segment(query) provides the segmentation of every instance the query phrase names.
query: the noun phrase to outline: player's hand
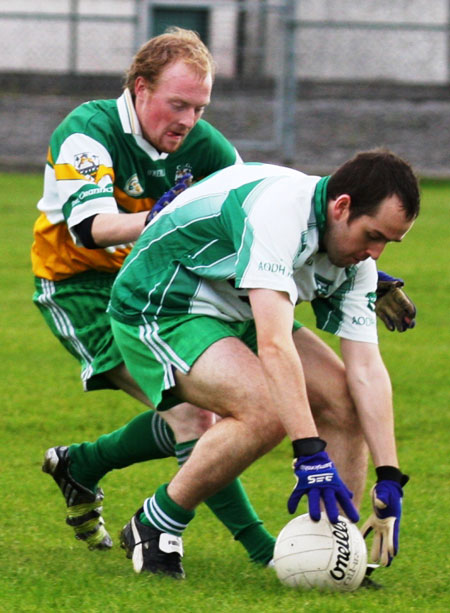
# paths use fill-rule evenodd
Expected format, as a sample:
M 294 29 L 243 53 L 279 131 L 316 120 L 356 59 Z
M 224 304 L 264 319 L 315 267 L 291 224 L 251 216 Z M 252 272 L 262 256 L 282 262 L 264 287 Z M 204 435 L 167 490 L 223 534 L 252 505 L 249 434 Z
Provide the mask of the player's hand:
M 332 461 L 324 450 L 326 443 L 320 439 L 299 439 L 293 442 L 295 459 L 293 465 L 295 475 L 298 480 L 288 501 L 288 510 L 292 515 L 296 510 L 300 500 L 306 493 L 308 497 L 309 514 L 312 520 L 319 521 L 321 514 L 320 502 L 323 502 L 329 520 L 335 524 L 338 520 L 339 512 L 337 504 L 339 503 L 343 511 L 351 521 L 355 522 L 359 521 L 359 515 L 351 500 L 353 495 L 340 478 Z M 308 454 L 308 448 L 312 451 L 310 443 L 320 441 L 322 450 L 310 455 L 299 455 L 306 449 Z
M 378 271 L 377 297 L 375 307 L 375 311 L 377 315 L 384 323 L 388 330 L 393 331 L 396 329 L 400 332 L 404 332 L 408 329 L 414 328 L 415 324 L 416 310 L 415 304 L 403 290 L 404 283 L 402 279 L 393 277 L 383 272 Z
M 193 177 L 191 173 L 186 173 L 177 180 L 174 186 L 164 193 L 158 200 L 154 205 L 151 210 L 148 214 L 145 221 L 145 226 L 166 206 L 174 200 L 174 198 L 184 191 L 188 187 L 192 184 Z
M 390 565 L 399 548 L 399 532 L 402 509 L 402 501 L 403 493 L 402 486 L 406 484 L 409 479 L 408 475 L 403 475 L 399 470 L 393 467 L 381 467 L 377 469 L 378 481 L 372 488 L 371 492 L 373 512 L 360 529 L 365 539 L 373 529 L 374 534 L 371 552 L 371 558 L 373 562 L 386 566 Z

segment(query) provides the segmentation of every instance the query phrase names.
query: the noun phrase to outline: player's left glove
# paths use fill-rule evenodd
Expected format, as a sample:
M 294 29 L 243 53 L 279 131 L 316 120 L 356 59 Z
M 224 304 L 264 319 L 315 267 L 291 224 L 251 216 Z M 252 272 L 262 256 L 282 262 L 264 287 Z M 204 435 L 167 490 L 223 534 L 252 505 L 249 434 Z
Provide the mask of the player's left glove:
M 174 200 L 174 198 L 184 191 L 188 187 L 192 184 L 193 177 L 191 173 L 186 173 L 177 180 L 174 186 L 164 193 L 158 200 L 148 214 L 145 221 L 145 226 L 165 207 Z
M 402 508 L 403 486 L 408 482 L 409 477 L 405 475 L 397 468 L 389 466 L 383 466 L 376 469 L 378 479 L 371 492 L 373 512 L 361 528 L 364 539 L 373 529 L 374 535 L 371 553 L 371 558 L 373 562 L 386 566 L 390 565 L 399 548 L 399 531 Z
M 359 515 L 351 500 L 353 495 L 340 478 L 332 461 L 324 450 L 326 445 L 325 441 L 316 437 L 293 440 L 294 458 L 293 467 L 297 482 L 288 501 L 288 510 L 292 515 L 296 510 L 302 495 L 308 495 L 309 513 L 312 520 L 319 521 L 321 514 L 320 503 L 322 499 L 329 520 L 335 524 L 338 520 L 339 512 L 337 502 L 351 521 L 355 522 L 359 521 Z
M 378 281 L 376 294 L 375 311 L 377 315 L 384 323 L 389 331 L 394 331 L 396 328 L 399 332 L 403 332 L 409 329 L 414 328 L 415 324 L 416 310 L 415 304 L 403 290 L 404 283 L 402 279 L 393 277 L 379 270 L 378 275 Z

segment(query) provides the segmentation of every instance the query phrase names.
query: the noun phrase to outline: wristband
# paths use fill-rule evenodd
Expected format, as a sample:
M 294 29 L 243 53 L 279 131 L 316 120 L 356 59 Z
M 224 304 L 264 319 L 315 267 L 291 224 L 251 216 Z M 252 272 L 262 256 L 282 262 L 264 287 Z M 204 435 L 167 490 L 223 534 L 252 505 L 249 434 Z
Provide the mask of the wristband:
M 391 466 L 379 466 L 375 470 L 377 477 L 377 484 L 381 481 L 387 480 L 396 482 L 402 486 L 406 484 L 409 480 L 409 476 L 402 473 L 399 468 Z
M 297 439 L 292 442 L 293 450 L 294 454 L 294 458 L 304 457 L 308 457 L 320 452 L 324 451 L 326 446 L 326 442 L 318 437 L 309 437 L 307 438 Z

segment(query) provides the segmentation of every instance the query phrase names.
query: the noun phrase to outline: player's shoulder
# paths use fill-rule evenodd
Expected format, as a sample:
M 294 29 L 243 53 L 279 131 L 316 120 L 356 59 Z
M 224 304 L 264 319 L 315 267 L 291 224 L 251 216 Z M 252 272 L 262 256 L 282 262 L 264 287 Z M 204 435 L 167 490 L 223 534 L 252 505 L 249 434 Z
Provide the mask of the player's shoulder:
M 196 132 L 200 134 L 210 134 L 217 135 L 223 138 L 226 138 L 219 129 L 218 129 L 205 119 L 200 119 L 196 124 L 192 132 Z
M 311 204 L 311 200 L 320 177 L 313 175 L 308 175 L 296 169 L 290 167 L 273 164 L 262 164 L 260 172 L 266 179 L 265 183 L 269 190 L 273 184 L 276 190 L 282 190 L 286 197 L 292 198 L 297 202 L 302 202 L 304 198 L 307 203 Z
M 86 143 L 97 142 L 108 149 L 115 146 L 118 138 L 120 138 L 120 128 L 117 107 L 117 101 L 114 99 L 110 100 L 92 100 L 84 103 L 73 109 L 57 127 L 52 134 L 50 140 L 50 145 L 54 157 L 58 155 L 58 152 L 64 143 L 71 142 L 76 143 L 77 147 L 84 146 L 93 146 Z M 83 146 L 80 137 L 86 141 Z
M 378 276 L 376 261 L 369 257 L 362 261 L 357 264 L 356 267 L 359 274 L 363 274 L 372 275 Z
M 202 141 L 206 140 L 213 144 L 221 146 L 232 147 L 234 148 L 230 141 L 226 138 L 224 134 L 209 122 L 203 119 L 200 119 L 187 137 L 187 141 Z
M 58 126 L 57 131 L 67 132 L 74 131 L 89 131 L 89 128 L 100 126 L 110 123 L 112 119 L 117 113 L 117 101 L 113 99 L 93 100 L 85 102 L 73 109 Z
M 359 263 L 355 267 L 355 277 L 356 285 L 362 285 L 367 286 L 368 290 L 375 291 L 377 285 L 378 275 L 376 263 L 372 258 L 367 258 L 367 259 Z
M 187 136 L 182 146 L 178 151 L 178 155 L 182 157 L 187 155 L 198 169 L 198 174 L 202 176 L 206 176 L 220 169 L 234 164 L 241 160 L 234 145 L 215 127 L 205 120 L 201 119 L 197 123 Z

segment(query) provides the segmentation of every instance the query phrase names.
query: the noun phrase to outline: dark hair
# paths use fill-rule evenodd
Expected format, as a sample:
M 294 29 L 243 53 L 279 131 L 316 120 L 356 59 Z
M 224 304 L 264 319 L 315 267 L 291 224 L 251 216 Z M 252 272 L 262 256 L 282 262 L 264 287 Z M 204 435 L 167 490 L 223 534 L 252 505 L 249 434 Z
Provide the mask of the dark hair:
M 343 194 L 348 194 L 351 198 L 349 222 L 363 215 L 375 216 L 378 207 L 385 198 L 395 195 L 400 199 L 407 220 L 415 219 L 419 213 L 420 199 L 418 181 L 410 165 L 392 152 L 384 149 L 378 149 L 370 151 L 358 153 L 355 157 L 345 163 L 332 174 L 327 185 L 327 199 L 334 199 Z

